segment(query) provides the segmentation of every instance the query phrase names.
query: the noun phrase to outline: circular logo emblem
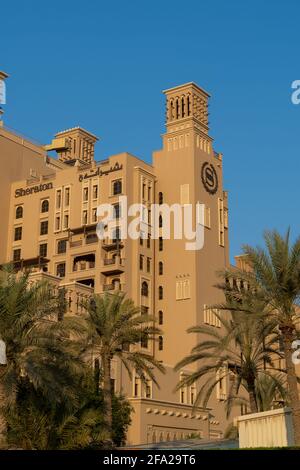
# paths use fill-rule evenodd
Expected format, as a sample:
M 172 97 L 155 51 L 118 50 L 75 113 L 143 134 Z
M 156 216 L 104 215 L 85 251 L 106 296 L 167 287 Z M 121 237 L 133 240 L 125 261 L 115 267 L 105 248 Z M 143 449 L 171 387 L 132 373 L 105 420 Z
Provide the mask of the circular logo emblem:
M 211 163 L 205 162 L 202 166 L 201 175 L 202 181 L 205 188 L 207 192 L 211 194 L 215 194 L 218 188 L 218 180 L 216 171 L 214 167 Z

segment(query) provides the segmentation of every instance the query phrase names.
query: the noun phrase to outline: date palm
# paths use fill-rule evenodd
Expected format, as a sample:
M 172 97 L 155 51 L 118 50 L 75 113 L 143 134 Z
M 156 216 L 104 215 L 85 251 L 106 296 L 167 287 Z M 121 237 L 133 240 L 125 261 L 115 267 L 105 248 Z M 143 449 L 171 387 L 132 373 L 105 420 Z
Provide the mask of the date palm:
M 200 335 L 201 340 L 192 350 L 190 354 L 176 365 L 175 370 L 178 370 L 188 365 L 197 364 L 196 371 L 183 379 L 177 384 L 177 389 L 197 383 L 201 383 L 195 402 L 195 406 L 201 404 L 206 406 L 212 394 L 220 383 L 224 381 L 229 384 L 229 388 L 226 400 L 227 417 L 229 415 L 233 406 L 239 404 L 249 404 L 251 412 L 256 413 L 258 409 L 258 382 L 262 375 L 267 377 L 274 387 L 280 387 L 274 360 L 279 354 L 276 348 L 278 339 L 273 332 L 273 326 L 261 320 L 261 316 L 254 313 L 258 309 L 253 300 L 250 304 L 244 298 L 243 303 L 233 294 L 226 298 L 225 303 L 217 307 L 224 310 L 215 314 L 220 321 L 221 328 L 203 325 L 190 328 L 187 332 Z
M 148 315 L 141 313 L 139 308 L 135 307 L 133 301 L 125 298 L 123 293 L 110 294 L 109 292 L 102 295 L 94 295 L 92 299 L 84 305 L 88 314 L 86 319 L 88 326 L 88 345 L 87 350 L 90 350 L 94 356 L 100 358 L 103 383 L 103 390 L 107 428 L 111 434 L 112 424 L 112 400 L 111 377 L 111 363 L 113 358 L 119 358 L 125 367 L 131 379 L 134 368 L 140 376 L 142 380 L 146 377 L 158 385 L 154 370 L 156 369 L 163 373 L 164 369 L 163 365 L 153 357 L 151 353 L 141 351 L 140 347 L 141 337 L 146 335 L 149 340 L 154 339 L 159 332 L 159 330 L 153 326 L 153 318 Z
M 297 338 L 297 328 L 300 320 L 299 309 L 300 287 L 300 237 L 292 244 L 290 241 L 290 230 L 282 237 L 277 231 L 267 232 L 264 234 L 265 248 L 245 246 L 243 251 L 247 256 L 257 282 L 266 301 L 269 305 L 272 311 L 272 320 L 275 326 L 277 326 L 281 334 L 286 365 L 287 380 L 290 404 L 292 410 L 295 444 L 300 446 L 300 403 L 296 372 L 292 357 L 293 352 L 292 345 L 293 341 Z
M 36 390 L 40 390 L 52 403 L 67 399 L 70 403 L 76 399 L 76 391 L 79 378 L 82 372 L 82 364 L 78 359 L 78 350 L 76 341 L 70 340 L 69 334 L 80 333 L 80 326 L 75 319 L 67 318 L 59 322 L 57 321 L 58 305 L 57 299 L 49 285 L 43 282 L 30 283 L 29 273 L 16 274 L 9 267 L 2 270 L 0 274 L 0 338 L 6 347 L 7 364 L 0 366 L 0 396 L 1 400 L 0 421 L 0 439 L 2 447 L 6 442 L 6 424 L 3 409 L 14 404 L 21 378 L 27 379 Z

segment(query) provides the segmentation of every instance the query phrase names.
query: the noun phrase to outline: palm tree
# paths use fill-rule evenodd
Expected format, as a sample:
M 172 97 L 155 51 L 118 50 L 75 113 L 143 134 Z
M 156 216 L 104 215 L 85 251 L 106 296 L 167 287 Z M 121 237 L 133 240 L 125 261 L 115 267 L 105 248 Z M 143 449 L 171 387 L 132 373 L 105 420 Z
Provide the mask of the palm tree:
M 131 379 L 132 375 L 132 370 L 135 369 L 144 382 L 146 377 L 151 380 L 158 386 L 154 372 L 154 368 L 163 373 L 164 369 L 163 365 L 150 354 L 146 352 L 141 351 L 139 345 L 143 336 L 152 339 L 161 331 L 153 326 L 153 318 L 148 315 L 141 313 L 139 308 L 136 308 L 132 300 L 126 299 L 124 293 L 106 293 L 102 295 L 94 295 L 90 301 L 84 305 L 88 313 L 87 319 L 89 335 L 88 345 L 87 349 L 91 351 L 95 357 L 99 357 L 101 362 L 103 385 L 103 390 L 107 427 L 110 433 L 112 429 L 112 399 L 111 376 L 111 362 L 114 357 L 119 358 L 124 365 Z
M 277 369 L 274 364 L 274 358 L 280 354 L 276 348 L 277 344 L 277 336 L 272 334 L 273 329 L 271 324 L 259 320 L 258 316 L 247 313 L 239 309 L 252 310 L 253 305 L 243 306 L 234 299 L 227 298 L 227 303 L 223 304 L 223 309 L 229 310 L 228 314 L 214 312 L 221 324 L 221 329 L 209 326 L 196 326 L 189 329 L 187 333 L 194 333 L 201 336 L 201 340 L 192 350 L 190 354 L 176 365 L 175 371 L 191 364 L 198 364 L 197 370 L 180 381 L 177 386 L 177 390 L 184 386 L 189 386 L 205 378 L 197 394 L 194 407 L 201 403 L 206 406 L 211 395 L 216 388 L 226 381 L 230 385 L 225 403 L 228 417 L 234 404 L 249 404 L 251 412 L 256 413 L 258 409 L 258 399 L 257 386 L 259 378 L 263 375 L 268 377 L 271 383 L 279 388 L 278 379 L 275 373 Z M 241 395 L 248 394 L 248 401 Z
M 264 237 L 266 248 L 253 248 L 249 246 L 244 246 L 244 252 L 247 256 L 254 275 L 261 291 L 272 310 L 272 320 L 281 333 L 286 367 L 288 388 L 291 410 L 292 408 L 295 444 L 300 446 L 300 403 L 296 372 L 292 357 L 293 352 L 292 347 L 292 343 L 297 337 L 297 327 L 300 318 L 299 311 L 300 283 L 300 236 L 292 245 L 290 241 L 290 230 L 282 237 L 277 231 L 265 232 Z
M 3 447 L 6 443 L 6 423 L 4 409 L 14 404 L 19 386 L 21 380 L 27 379 L 35 389 L 41 391 L 53 404 L 65 399 L 71 404 L 76 398 L 76 392 L 83 369 L 83 364 L 78 358 L 78 349 L 77 342 L 70 339 L 70 334 L 80 333 L 81 324 L 76 319 L 68 317 L 61 321 L 57 322 L 58 304 L 57 299 L 49 285 L 43 282 L 30 283 L 29 273 L 14 273 L 11 267 L 3 269 L 0 274 L 0 338 L 6 349 L 7 364 L 1 366 L 0 387 L 1 408 L 0 413 L 0 442 Z

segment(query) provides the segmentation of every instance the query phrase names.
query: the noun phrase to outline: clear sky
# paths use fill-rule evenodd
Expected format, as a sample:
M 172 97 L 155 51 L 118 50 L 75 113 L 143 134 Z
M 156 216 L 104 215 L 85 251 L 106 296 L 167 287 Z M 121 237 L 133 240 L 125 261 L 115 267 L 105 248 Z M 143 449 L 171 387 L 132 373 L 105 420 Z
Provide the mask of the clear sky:
M 296 106 L 291 103 L 291 82 L 300 78 L 299 28 L 300 18 L 300 2 L 291 0 L 206 1 L 200 0 L 102 1 L 90 0 L 12 1 L 0 2 L 0 68 L 11 75 L 7 83 L 7 101 L 5 119 L 7 125 L 43 143 L 48 143 L 57 131 L 80 125 L 102 138 L 97 145 L 97 160 L 122 151 L 128 151 L 150 162 L 152 151 L 161 147 L 161 134 L 164 130 L 164 98 L 160 90 L 193 80 L 212 94 L 210 109 L 210 132 L 215 140 L 215 149 L 224 153 L 224 187 L 229 190 L 231 256 L 240 252 L 242 243 L 261 244 L 263 230 L 274 228 L 284 231 L 290 225 L 294 236 L 300 234 L 299 202 L 300 198 L 299 158 L 300 134 L 300 105 Z

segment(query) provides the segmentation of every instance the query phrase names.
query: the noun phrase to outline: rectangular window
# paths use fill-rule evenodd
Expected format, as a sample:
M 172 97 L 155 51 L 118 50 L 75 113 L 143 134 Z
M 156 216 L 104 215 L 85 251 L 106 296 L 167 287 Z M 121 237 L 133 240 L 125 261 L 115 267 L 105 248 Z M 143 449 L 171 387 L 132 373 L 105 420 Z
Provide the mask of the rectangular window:
M 84 210 L 82 214 L 82 223 L 83 225 L 87 225 L 88 221 L 88 214 L 87 210 Z
M 151 258 L 147 258 L 147 272 L 150 273 L 151 269 Z
M 70 202 L 70 188 L 66 188 L 65 191 L 65 196 L 64 200 L 65 206 L 69 206 Z
M 16 262 L 14 261 L 19 261 L 21 258 L 21 250 L 19 247 L 18 249 L 14 249 L 13 252 L 13 261 Z
M 112 193 L 113 195 L 117 195 L 122 193 L 122 181 L 120 180 L 115 180 L 117 181 L 113 181 L 112 186 Z
M 22 239 L 22 227 L 16 227 L 14 233 L 14 241 L 17 241 Z
M 223 200 L 220 198 L 218 198 L 218 217 L 219 235 L 219 245 L 224 247 L 225 242 L 224 241 L 224 209 Z
M 83 200 L 84 202 L 88 201 L 88 194 L 89 190 L 88 192 L 88 187 L 84 187 L 86 188 L 83 188 Z
M 56 270 L 56 275 L 59 277 L 65 277 L 66 268 L 66 264 L 64 263 L 59 263 L 58 265 L 57 263 Z
M 56 216 L 55 221 L 55 230 L 58 231 L 60 230 L 60 216 Z
M 42 221 L 40 225 L 40 235 L 47 235 L 48 233 L 48 221 Z
M 93 208 L 92 211 L 92 222 L 97 222 L 97 208 Z
M 69 216 L 70 215 L 66 214 L 64 216 L 64 229 L 68 229 L 69 227 Z
M 143 255 L 140 255 L 140 270 L 143 270 L 143 262 L 144 258 Z
M 149 233 L 147 240 L 147 248 L 150 248 L 151 246 L 151 236 Z
M 226 400 L 227 396 L 227 383 L 226 385 L 227 377 L 227 368 L 226 366 L 219 368 L 216 374 L 216 380 L 218 380 L 217 386 L 216 387 L 216 391 L 217 399 L 220 400 Z
M 190 280 L 188 279 L 181 279 L 176 281 L 176 300 L 183 300 L 187 299 L 191 297 L 190 292 Z
M 47 255 L 47 245 L 45 242 L 44 244 L 40 244 L 39 249 L 39 255 L 42 257 L 46 257 Z
M 57 244 L 57 253 L 59 254 L 66 253 L 67 244 L 67 240 L 59 240 Z
M 209 324 L 207 325 L 213 326 L 219 328 L 221 327 L 221 322 L 218 316 L 220 316 L 220 310 L 218 309 L 213 309 L 209 307 L 206 305 L 205 304 L 203 309 L 204 317 L 204 323 Z
M 120 204 L 115 204 L 113 207 L 113 211 L 114 217 L 115 219 L 119 219 L 121 216 L 121 209 Z
M 56 207 L 59 208 L 61 207 L 61 190 L 57 190 L 56 195 Z
M 98 185 L 93 185 L 93 199 L 97 199 L 98 197 Z

